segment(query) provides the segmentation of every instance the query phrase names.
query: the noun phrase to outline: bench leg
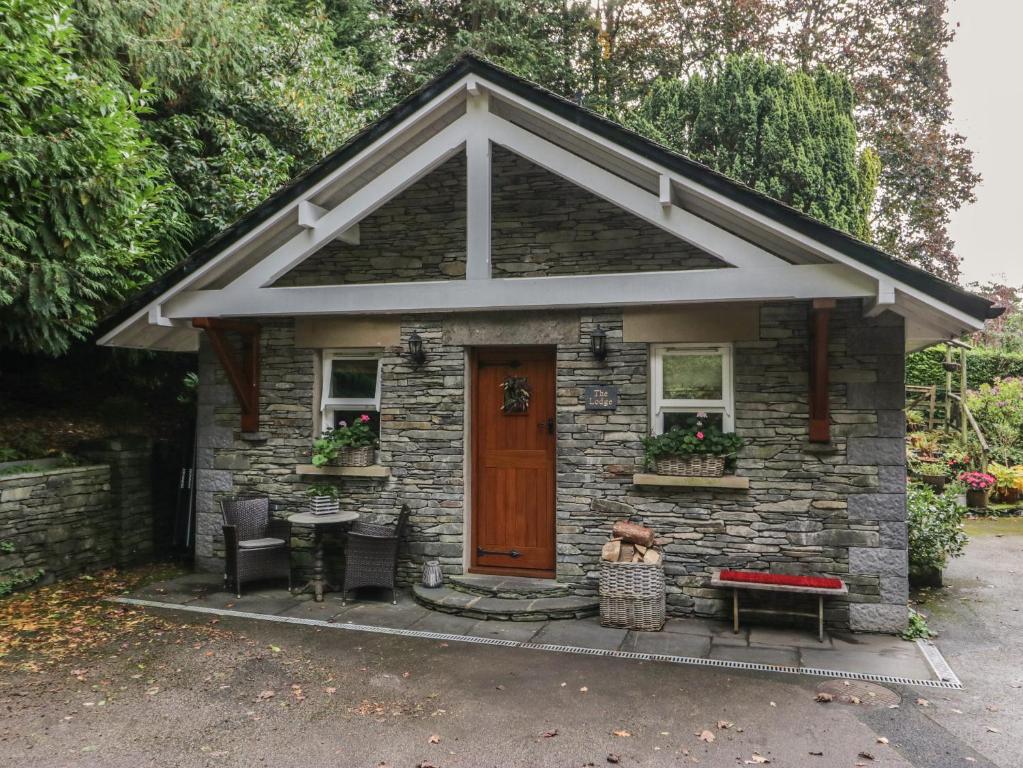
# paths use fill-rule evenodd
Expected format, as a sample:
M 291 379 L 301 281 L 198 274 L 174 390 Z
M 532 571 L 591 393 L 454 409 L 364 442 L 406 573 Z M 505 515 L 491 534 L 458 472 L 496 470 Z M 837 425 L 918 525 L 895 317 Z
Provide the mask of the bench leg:
M 732 614 L 733 612 L 733 633 L 738 635 L 739 631 L 739 589 L 733 589 Z
M 818 595 L 818 639 L 822 644 L 824 640 L 824 595 Z

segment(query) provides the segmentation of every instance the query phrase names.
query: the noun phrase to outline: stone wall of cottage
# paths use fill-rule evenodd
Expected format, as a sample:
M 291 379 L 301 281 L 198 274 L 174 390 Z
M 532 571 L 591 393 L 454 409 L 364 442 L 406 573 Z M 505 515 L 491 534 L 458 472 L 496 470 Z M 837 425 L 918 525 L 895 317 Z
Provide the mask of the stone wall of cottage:
M 885 631 L 898 630 L 906 621 L 907 577 L 904 485 L 902 324 L 894 314 L 866 320 L 858 302 L 841 302 L 833 320 L 829 353 L 833 441 L 827 447 L 807 443 L 808 303 L 770 303 L 761 307 L 759 340 L 735 343 L 736 430 L 746 441 L 736 472 L 751 479 L 749 491 L 731 491 L 634 486 L 631 479 L 642 457 L 641 438 L 648 430 L 649 345 L 623 342 L 620 311 L 573 312 L 570 334 L 558 343 L 557 576 L 581 593 L 595 592 L 599 552 L 614 520 L 635 515 L 664 535 L 670 611 L 675 614 L 724 615 L 727 596 L 706 586 L 711 572 L 721 566 L 840 576 L 850 585 L 848 601 L 831 601 L 827 619 L 833 626 Z M 346 478 L 342 483 L 345 506 L 380 519 L 395 515 L 402 502 L 413 508 L 410 530 L 401 558 L 400 575 L 406 583 L 418 577 L 423 560 L 437 558 L 449 574 L 463 568 L 466 347 L 451 343 L 450 327 L 465 320 L 421 316 L 402 318 L 402 342 L 413 329 L 422 334 L 429 359 L 421 368 L 408 365 L 400 347 L 384 350 L 380 462 L 392 470 L 388 480 Z M 205 344 L 201 350 L 197 558 L 206 568 L 221 569 L 222 547 L 216 496 L 229 493 L 267 493 L 282 505 L 281 515 L 305 508 L 304 491 L 317 479 L 295 474 L 295 465 L 308 462 L 314 423 L 314 350 L 295 348 L 291 321 L 263 324 L 261 433 L 249 436 L 238 433 L 238 411 L 223 375 Z M 613 413 L 587 412 L 581 392 L 586 384 L 617 384 L 622 394 L 619 408 Z M 505 314 L 490 318 L 491 343 L 507 343 L 518 327 L 537 322 L 537 313 Z M 589 353 L 589 333 L 599 322 L 608 332 L 609 355 L 601 363 Z M 308 564 L 308 532 L 295 529 L 295 563 L 300 571 Z
M 530 277 L 554 275 L 616 273 L 722 268 L 725 264 L 703 251 L 548 172 L 516 154 L 495 145 L 493 152 L 492 237 L 492 265 L 494 277 Z M 361 221 L 359 246 L 332 241 L 277 281 L 278 286 L 405 282 L 459 278 L 465 275 L 466 212 L 465 157 L 460 153 Z

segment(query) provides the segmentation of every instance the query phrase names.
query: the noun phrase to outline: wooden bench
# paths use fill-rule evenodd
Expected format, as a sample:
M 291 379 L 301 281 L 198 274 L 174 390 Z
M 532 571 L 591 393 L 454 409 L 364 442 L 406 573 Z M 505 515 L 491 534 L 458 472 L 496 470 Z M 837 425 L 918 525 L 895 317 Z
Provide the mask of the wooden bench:
M 843 595 L 849 593 L 846 584 L 840 579 L 828 577 L 798 576 L 752 571 L 739 571 L 723 570 L 714 573 L 711 580 L 711 587 L 732 589 L 733 632 L 738 633 L 740 612 L 739 597 L 740 590 L 754 590 L 813 595 L 817 595 L 817 613 L 745 608 L 741 610 L 747 613 L 780 614 L 818 618 L 818 640 L 823 643 L 824 635 L 824 600 L 826 596 Z

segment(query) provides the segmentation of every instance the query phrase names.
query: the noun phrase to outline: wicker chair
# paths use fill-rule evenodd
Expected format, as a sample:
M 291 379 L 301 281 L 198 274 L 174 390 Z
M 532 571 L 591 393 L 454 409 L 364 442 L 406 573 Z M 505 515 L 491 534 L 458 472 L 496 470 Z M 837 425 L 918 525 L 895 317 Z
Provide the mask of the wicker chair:
M 240 598 L 243 583 L 276 577 L 287 578 L 289 592 L 292 588 L 290 558 L 291 525 L 289 521 L 271 518 L 269 500 L 265 497 L 228 497 L 220 500 L 223 522 L 226 561 L 225 566 L 225 587 L 233 586 L 236 595 Z
M 395 526 L 361 522 L 355 522 L 347 536 L 344 580 L 342 590 L 342 604 L 346 603 L 349 590 L 370 586 L 387 588 L 391 590 L 392 603 L 396 604 L 395 588 L 398 548 L 406 527 L 410 511 L 407 505 L 403 505 Z

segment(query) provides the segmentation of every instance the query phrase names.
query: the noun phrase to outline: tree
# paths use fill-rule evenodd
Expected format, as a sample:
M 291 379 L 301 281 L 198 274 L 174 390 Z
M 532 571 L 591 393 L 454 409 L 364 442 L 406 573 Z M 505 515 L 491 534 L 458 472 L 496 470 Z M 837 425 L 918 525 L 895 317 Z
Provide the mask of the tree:
M 665 144 L 749 186 L 797 208 L 829 224 L 864 239 L 870 239 L 869 217 L 877 182 L 877 158 L 871 149 L 858 150 L 852 88 L 844 77 L 820 68 L 810 73 L 795 71 L 757 56 L 730 56 L 706 75 L 697 74 L 687 79 L 659 79 L 630 119 L 637 128 Z
M 339 146 L 374 114 L 370 106 L 380 98 L 381 74 L 363 69 L 363 59 L 381 67 L 369 52 L 365 56 L 337 36 L 348 31 L 364 42 L 376 29 L 364 15 L 353 21 L 348 14 L 348 4 L 333 2 L 334 16 L 318 0 L 110 0 L 78 0 L 82 11 L 75 19 L 82 32 L 82 52 L 90 67 L 120 81 L 126 93 L 147 84 L 154 96 L 153 108 L 143 121 L 147 134 L 165 149 L 168 168 L 181 193 L 193 226 L 192 244 L 206 240 L 284 185 L 289 179 Z M 364 3 L 353 3 L 357 15 L 368 12 Z
M 381 13 L 393 20 L 396 42 L 398 91 L 405 91 L 429 79 L 465 51 L 471 49 L 531 80 L 569 97 L 577 96 L 584 82 L 577 64 L 584 49 L 592 45 L 598 31 L 591 18 L 589 4 L 583 0 L 380 0 Z
M 178 198 L 162 163 L 162 154 L 139 129 L 148 94 L 140 89 L 122 90 L 88 72 L 74 60 L 73 49 L 77 41 L 68 6 L 58 0 L 0 0 L 0 299 L 0 346 L 59 355 L 73 339 L 83 338 L 97 321 L 97 308 L 126 294 L 181 254 L 180 239 L 188 232 Z

